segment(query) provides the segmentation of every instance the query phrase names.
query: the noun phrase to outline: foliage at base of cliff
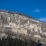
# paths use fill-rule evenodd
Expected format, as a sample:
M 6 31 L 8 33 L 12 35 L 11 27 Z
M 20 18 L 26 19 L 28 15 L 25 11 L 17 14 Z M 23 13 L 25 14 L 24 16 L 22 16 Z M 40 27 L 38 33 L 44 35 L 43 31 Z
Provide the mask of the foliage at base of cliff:
M 20 39 L 14 38 L 15 39 L 8 37 L 6 39 L 4 38 L 0 39 L 0 46 L 28 46 L 26 45 L 31 46 L 33 46 L 37 44 L 37 43 L 31 40 L 29 41 Z

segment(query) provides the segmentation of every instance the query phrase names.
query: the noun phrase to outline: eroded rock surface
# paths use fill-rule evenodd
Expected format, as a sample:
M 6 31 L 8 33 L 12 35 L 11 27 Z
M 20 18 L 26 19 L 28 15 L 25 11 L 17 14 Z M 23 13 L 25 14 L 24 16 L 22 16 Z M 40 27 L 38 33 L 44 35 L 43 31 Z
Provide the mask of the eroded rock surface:
M 22 36 L 28 39 L 29 38 L 36 39 L 36 42 L 39 38 L 41 41 L 41 42 L 45 44 L 46 42 L 46 23 L 41 22 L 39 21 L 26 16 L 26 15 L 20 13 L 14 12 L 2 11 L 0 11 L 0 37 L 4 35 L 7 34 L 8 31 L 10 35 L 14 35 L 18 37 L 22 37 Z M 5 33 L 6 34 L 4 34 L 4 33 Z

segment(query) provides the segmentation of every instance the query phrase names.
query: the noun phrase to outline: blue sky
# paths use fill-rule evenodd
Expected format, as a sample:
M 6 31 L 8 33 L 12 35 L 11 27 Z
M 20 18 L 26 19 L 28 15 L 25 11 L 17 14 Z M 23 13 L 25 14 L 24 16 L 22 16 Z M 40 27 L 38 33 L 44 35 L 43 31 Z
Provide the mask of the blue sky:
M 46 0 L 1 0 L 0 3 L 0 9 L 11 11 L 19 12 L 27 15 L 33 18 L 46 22 Z

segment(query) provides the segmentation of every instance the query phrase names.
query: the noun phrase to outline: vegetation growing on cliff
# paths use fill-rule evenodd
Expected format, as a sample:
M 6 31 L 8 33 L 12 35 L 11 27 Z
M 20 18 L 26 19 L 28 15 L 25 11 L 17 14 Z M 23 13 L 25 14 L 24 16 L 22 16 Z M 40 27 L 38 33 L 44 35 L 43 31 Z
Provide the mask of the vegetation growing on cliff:
M 32 41 L 28 41 L 20 39 L 14 38 L 14 39 L 11 37 L 7 37 L 6 39 L 4 38 L 0 39 L 0 46 L 28 46 L 26 45 L 31 46 L 33 46 L 37 43 L 35 42 L 31 40 Z

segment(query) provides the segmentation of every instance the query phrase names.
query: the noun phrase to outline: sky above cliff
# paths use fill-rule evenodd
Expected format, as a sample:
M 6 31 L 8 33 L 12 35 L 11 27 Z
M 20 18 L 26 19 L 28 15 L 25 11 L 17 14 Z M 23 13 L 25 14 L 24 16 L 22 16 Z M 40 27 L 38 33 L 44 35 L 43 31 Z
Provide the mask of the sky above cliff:
M 46 0 L 0 0 L 0 9 L 11 11 L 19 12 L 27 15 L 36 19 L 46 22 Z

